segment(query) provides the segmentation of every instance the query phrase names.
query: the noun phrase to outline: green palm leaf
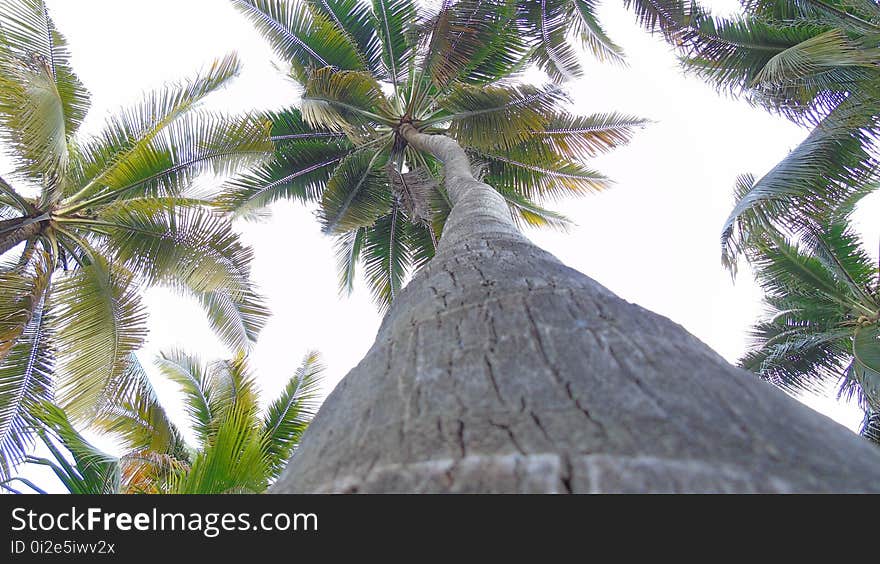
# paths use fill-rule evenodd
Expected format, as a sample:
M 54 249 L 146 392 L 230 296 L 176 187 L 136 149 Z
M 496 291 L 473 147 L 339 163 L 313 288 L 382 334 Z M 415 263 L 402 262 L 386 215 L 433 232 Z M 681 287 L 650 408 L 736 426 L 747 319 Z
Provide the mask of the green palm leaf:
M 216 405 L 215 392 L 208 368 L 204 363 L 178 350 L 163 352 L 156 360 L 156 365 L 163 376 L 173 381 L 179 385 L 184 395 L 186 411 L 193 429 L 201 445 L 207 444 L 215 430 L 217 414 L 215 412 Z
M 83 120 L 90 104 L 89 95 L 70 67 L 70 57 L 64 38 L 56 29 L 42 0 L 12 0 L 7 2 L 0 16 L 0 114 L 0 129 L 4 141 L 8 142 L 22 159 L 20 171 L 34 178 L 41 178 L 44 173 L 59 170 L 67 164 L 67 139 L 75 133 Z
M 268 460 L 272 469 L 271 478 L 277 477 L 286 464 L 302 435 L 315 413 L 317 406 L 317 396 L 320 384 L 320 378 L 324 368 L 317 353 L 313 351 L 306 354 L 298 368 L 290 379 L 279 397 L 270 404 L 262 421 L 262 439 L 264 458 Z
M 308 5 L 314 13 L 320 14 L 335 24 L 335 28 L 344 35 L 348 37 L 352 44 L 356 46 L 360 58 L 366 63 L 366 67 L 375 75 L 381 73 L 382 65 L 382 45 L 373 22 L 373 15 L 369 4 L 360 0 L 308 0 Z
M 544 130 L 532 132 L 534 137 L 546 140 L 549 144 L 552 151 L 573 160 L 577 160 L 607 152 L 627 144 L 631 141 L 636 129 L 643 127 L 648 123 L 645 119 L 617 113 L 604 113 L 587 116 L 580 116 L 564 113 L 558 113 L 553 117 Z
M 89 443 L 74 427 L 62 409 L 49 403 L 44 403 L 35 416 L 41 426 L 38 431 L 44 443 L 53 455 L 53 460 L 42 458 L 30 457 L 28 462 L 49 467 L 71 494 L 119 494 L 121 477 L 119 460 L 101 451 Z M 64 447 L 70 454 L 72 461 L 70 463 L 55 443 Z
M 141 143 L 99 176 L 102 189 L 84 200 L 85 191 L 67 200 L 62 212 L 69 213 L 100 206 L 115 200 L 147 196 L 160 197 L 179 195 L 201 173 L 210 172 L 216 175 L 227 175 L 247 166 L 257 164 L 270 157 L 273 147 L 269 137 L 269 127 L 262 119 L 249 117 L 235 118 L 201 113 L 186 115 L 165 126 L 162 131 L 145 143 Z
M 795 149 L 756 183 L 749 177 L 741 177 L 737 190 L 738 202 L 723 226 L 722 245 L 725 263 L 732 266 L 736 256 L 749 246 L 749 241 L 765 230 L 779 228 L 800 233 L 833 211 L 839 203 L 864 193 L 877 165 L 871 148 L 874 142 L 872 130 L 874 117 L 864 114 L 863 106 L 855 99 L 841 104 Z
M 378 219 L 375 224 L 366 231 L 362 254 L 366 278 L 371 288 L 375 304 L 385 310 L 402 287 L 411 255 L 407 234 L 408 223 L 398 205 L 393 205 L 390 213 Z
M 32 443 L 29 420 L 32 414 L 41 403 L 52 399 L 53 379 L 55 356 L 51 344 L 51 313 L 46 306 L 44 293 L 40 300 L 36 303 L 24 330 L 0 362 L 0 478 L 9 477 L 13 468 L 25 458 Z
M 487 84 L 513 75 L 522 67 L 529 53 L 529 46 L 515 22 L 516 10 L 515 3 L 499 0 L 464 0 L 456 2 L 445 2 L 434 18 L 429 31 L 419 74 L 428 78 L 440 93 L 459 82 L 469 84 Z
M 124 172 L 131 170 L 156 137 L 160 136 L 167 126 L 199 106 L 206 96 L 222 87 L 240 71 L 240 64 L 236 55 L 231 54 L 213 62 L 207 69 L 182 82 L 168 84 L 147 94 L 141 102 L 109 117 L 102 131 L 79 147 L 79 167 L 78 184 L 82 186 L 75 199 L 71 193 L 66 196 L 76 200 L 93 195 L 108 185 L 120 188 L 134 181 L 130 174 L 126 177 Z M 124 176 L 112 182 L 114 174 Z
M 516 193 L 534 202 L 541 198 L 559 198 L 603 190 L 609 186 L 610 182 L 604 175 L 573 162 L 548 152 L 543 144 L 533 143 L 525 143 L 505 153 L 482 151 L 474 151 L 476 159 L 487 164 L 483 180 L 498 190 Z
M 391 192 L 388 177 L 383 169 L 389 156 L 380 152 L 360 151 L 349 156 L 338 165 L 330 178 L 324 191 L 319 212 L 324 233 L 339 233 L 373 225 L 378 218 L 389 211 L 391 203 Z
M 202 292 L 194 292 L 194 296 L 207 313 L 209 322 L 217 335 L 226 345 L 234 350 L 245 350 L 250 348 L 257 340 L 259 334 L 266 324 L 271 313 L 267 307 L 263 298 L 249 285 L 234 292 L 226 290 L 218 290 Z
M 557 87 L 537 88 L 528 86 L 459 87 L 439 102 L 447 113 L 429 121 L 447 121 L 451 123 L 448 133 L 464 145 L 481 149 L 510 148 L 533 136 L 536 131 L 544 131 L 549 124 L 556 106 L 566 98 Z
M 268 463 L 263 452 L 260 437 L 254 430 L 250 414 L 243 408 L 239 407 L 231 410 L 222 417 L 210 443 L 197 453 L 188 469 L 179 471 L 169 479 L 167 493 L 178 494 L 213 494 L 262 493 L 268 485 Z
M 366 228 L 359 228 L 340 235 L 336 238 L 335 250 L 337 262 L 337 271 L 339 274 L 339 291 L 341 295 L 350 295 L 353 290 L 357 264 L 362 251 L 366 235 Z
M 50 280 L 50 258 L 45 252 L 34 252 L 34 258 L 26 264 L 24 269 L 17 268 L 0 272 L 0 285 L 2 298 L 0 298 L 0 362 L 4 359 L 24 332 L 45 299 Z
M 133 275 L 119 265 L 110 265 L 104 257 L 93 253 L 90 264 L 84 265 L 58 278 L 51 297 L 53 317 L 66 322 L 58 324 L 54 335 L 58 351 L 58 385 L 57 390 L 59 403 L 68 414 L 76 419 L 91 416 L 108 386 L 126 370 L 130 356 L 143 344 L 146 336 L 146 313 L 141 301 L 139 288 L 133 282 Z
M 576 50 L 567 40 L 567 33 L 573 20 L 571 9 L 572 3 L 568 1 L 541 0 L 536 2 L 526 2 L 522 3 L 526 12 L 526 20 L 539 40 L 533 55 L 535 61 L 554 81 L 561 82 L 581 75 L 581 68 Z
M 291 2 L 280 0 L 233 0 L 233 5 L 251 21 L 270 42 L 276 53 L 281 57 L 294 63 L 298 68 L 303 70 L 331 66 L 341 69 L 357 70 L 363 68 L 365 63 L 350 36 L 339 29 L 334 21 L 321 12 L 310 10 L 308 4 L 299 1 Z
M 106 235 L 105 245 L 120 261 L 150 284 L 162 284 L 189 289 L 196 292 L 214 291 L 243 292 L 249 288 L 248 279 L 253 252 L 241 244 L 228 219 L 204 208 L 166 207 L 152 200 L 128 203 L 103 212 L 96 222 L 82 224 L 87 228 Z
M 109 433 L 121 442 L 127 452 L 152 452 L 170 455 L 181 460 L 186 460 L 188 455 L 182 435 L 161 404 L 147 375 L 137 358 L 132 356 L 124 373 L 108 387 L 105 400 L 99 409 L 97 417 L 91 422 L 97 429 Z
M 365 134 L 370 134 L 359 130 L 370 124 L 391 124 L 395 122 L 391 108 L 377 80 L 367 73 L 352 71 L 336 71 L 328 66 L 311 74 L 303 96 L 302 114 L 306 122 L 315 127 L 344 132 L 356 142 Z
M 413 46 L 410 28 L 416 21 L 416 6 L 412 0 L 372 0 L 373 11 L 375 20 L 375 28 L 380 38 L 382 47 L 381 56 L 385 72 L 382 77 L 388 80 L 396 86 L 402 78 L 407 68 L 407 62 L 412 53 Z

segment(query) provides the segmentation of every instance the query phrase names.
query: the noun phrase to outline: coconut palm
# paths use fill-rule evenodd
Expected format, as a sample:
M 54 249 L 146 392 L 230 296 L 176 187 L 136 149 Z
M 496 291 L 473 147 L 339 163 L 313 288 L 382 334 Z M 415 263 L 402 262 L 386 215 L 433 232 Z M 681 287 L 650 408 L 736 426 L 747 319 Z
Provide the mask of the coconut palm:
M 72 70 L 63 36 L 56 30 L 41 0 L 5 1 L 0 18 L 0 139 L 12 160 L 13 171 L 0 181 L 0 420 L 0 476 L 5 475 L 27 450 L 26 416 L 30 409 L 54 397 L 74 419 L 86 416 L 109 383 L 124 374 L 129 356 L 145 337 L 145 312 L 140 293 L 143 285 L 165 285 L 194 297 L 203 305 L 216 331 L 230 345 L 243 348 L 255 337 L 268 314 L 247 279 L 252 252 L 240 243 L 230 224 L 187 188 L 197 174 L 207 171 L 224 174 L 267 157 L 272 151 L 265 122 L 250 118 L 233 119 L 194 110 L 205 97 L 228 82 L 239 70 L 237 59 L 230 54 L 196 76 L 145 95 L 143 101 L 109 118 L 100 133 L 89 137 L 77 133 L 89 107 L 89 95 Z
M 830 223 L 796 243 L 785 240 L 775 234 L 767 234 L 749 250 L 749 258 L 760 284 L 764 290 L 768 316 L 753 329 L 754 348 L 741 359 L 741 366 L 755 372 L 775 384 L 794 393 L 826 393 L 830 384 L 839 383 L 839 395 L 849 397 L 856 396 L 866 413 L 862 433 L 873 438 L 873 424 L 880 410 L 880 299 L 877 264 L 867 254 L 858 235 L 854 233 L 847 220 L 851 209 L 850 205 L 839 209 Z
M 169 418 L 137 360 L 128 365 L 131 373 L 124 390 L 118 390 L 120 401 L 102 411 L 95 423 L 95 429 L 108 433 L 121 443 L 126 453 L 119 457 L 110 456 L 91 445 L 72 424 L 63 410 L 51 404 L 44 404 L 36 413 L 37 432 L 53 457 L 49 458 L 28 457 L 31 463 L 49 467 L 70 493 L 175 493 L 188 494 L 261 493 L 278 476 L 312 417 L 323 368 L 316 353 L 307 354 L 278 397 L 261 413 L 257 388 L 246 358 L 242 353 L 230 360 L 207 364 L 178 350 L 156 359 L 162 374 L 178 383 L 183 392 L 184 402 L 197 443 L 193 448 L 187 445 L 180 430 Z M 36 491 L 43 491 L 27 479 L 15 478 L 4 485 L 12 491 L 17 481 Z
M 577 116 L 564 109 L 565 94 L 556 86 L 538 87 L 499 81 L 513 77 L 524 67 L 535 46 L 520 24 L 517 3 L 504 1 L 444 2 L 438 11 L 423 12 L 411 1 L 378 2 L 371 6 L 358 1 L 290 2 L 275 0 L 233 2 L 261 30 L 304 87 L 301 106 L 273 114 L 273 138 L 278 141 L 276 160 L 237 181 L 224 200 L 225 207 L 243 215 L 281 198 L 317 203 L 324 231 L 337 237 L 341 288 L 350 291 L 359 259 L 377 302 L 385 307 L 399 291 L 408 272 L 423 266 L 433 256 L 451 206 L 450 196 L 441 185 L 441 166 L 435 154 L 420 149 L 403 135 L 405 131 L 451 135 L 462 145 L 482 177 L 502 195 L 516 220 L 531 225 L 565 226 L 566 218 L 539 205 L 542 200 L 580 195 L 607 187 L 608 179 L 583 164 L 584 159 L 626 143 L 644 120 L 614 113 Z
M 875 3 L 838 0 L 743 0 L 744 15 L 731 19 L 715 19 L 695 6 L 683 11 L 672 36 L 685 53 L 684 66 L 723 90 L 745 96 L 750 102 L 812 128 L 808 136 L 789 155 L 740 195 L 737 204 L 723 227 L 723 257 L 725 264 L 735 270 L 736 257 L 749 246 L 750 240 L 768 228 L 795 235 L 824 224 L 837 205 L 859 191 L 869 180 L 876 179 L 878 118 L 880 114 L 880 56 L 875 39 L 880 31 L 880 7 Z
M 319 215 L 328 231 L 339 233 L 345 284 L 350 283 L 355 256 L 365 257 L 367 279 L 383 303 L 393 297 L 373 347 L 326 399 L 273 492 L 324 492 L 848 491 L 877 490 L 880 479 L 880 452 L 846 430 L 742 370 L 735 369 L 673 322 L 622 300 L 529 242 L 518 230 L 514 218 L 540 224 L 559 220 L 536 204 L 537 198 L 577 194 L 602 186 L 605 179 L 581 165 L 582 157 L 626 140 L 634 123 L 620 118 L 580 118 L 560 111 L 558 90 L 517 85 L 509 80 L 529 58 L 529 34 L 509 32 L 518 25 L 510 2 L 454 2 L 429 15 L 407 0 L 293 2 L 242 0 L 235 3 L 258 26 L 304 85 L 302 110 L 278 113 L 274 135 L 281 138 L 277 161 L 238 182 L 224 203 L 245 213 L 285 196 L 319 203 Z M 404 267 L 424 263 L 408 284 L 402 286 Z

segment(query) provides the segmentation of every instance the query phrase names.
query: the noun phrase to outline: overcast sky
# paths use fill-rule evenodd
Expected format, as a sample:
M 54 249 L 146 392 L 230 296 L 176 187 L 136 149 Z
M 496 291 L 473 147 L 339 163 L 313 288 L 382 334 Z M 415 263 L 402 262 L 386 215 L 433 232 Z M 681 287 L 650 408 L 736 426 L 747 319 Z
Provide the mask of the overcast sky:
M 760 293 L 745 268 L 734 284 L 720 265 L 719 229 L 732 206 L 732 187 L 738 173 L 763 174 L 805 137 L 806 131 L 743 102 L 723 97 L 697 79 L 684 77 L 671 50 L 658 38 L 647 36 L 616 0 L 608 0 L 599 13 L 608 33 L 627 51 L 628 68 L 591 64 L 585 77 L 569 86 L 578 114 L 619 110 L 653 120 L 629 146 L 590 162 L 617 183 L 604 194 L 550 204 L 578 224 L 568 233 L 529 231 L 530 238 L 569 265 L 593 277 L 619 295 L 676 321 L 734 363 L 747 346 L 747 328 L 761 314 Z M 209 107 L 231 111 L 296 105 L 298 90 L 275 69 L 271 50 L 226 0 L 46 0 L 56 24 L 69 40 L 75 69 L 92 94 L 94 104 L 84 130 L 95 131 L 110 111 L 137 100 L 143 91 L 187 76 L 228 51 L 238 51 L 244 67 L 241 76 L 211 100 Z M 320 350 L 327 368 L 325 394 L 359 361 L 373 341 L 380 319 L 362 282 L 351 298 L 338 297 L 332 241 L 322 235 L 311 209 L 280 202 L 267 222 L 238 224 L 245 240 L 255 248 L 254 280 L 268 299 L 273 315 L 251 356 L 266 402 L 276 395 L 307 350 Z M 139 355 L 164 401 L 179 418 L 180 404 L 175 388 L 157 377 L 151 361 L 158 351 L 178 346 L 212 360 L 229 354 L 211 333 L 197 305 L 161 289 L 146 292 L 150 309 L 149 342 Z M 861 412 L 815 397 L 807 402 L 851 428 L 859 427 Z M 720 14 L 737 9 L 735 0 L 708 2 Z

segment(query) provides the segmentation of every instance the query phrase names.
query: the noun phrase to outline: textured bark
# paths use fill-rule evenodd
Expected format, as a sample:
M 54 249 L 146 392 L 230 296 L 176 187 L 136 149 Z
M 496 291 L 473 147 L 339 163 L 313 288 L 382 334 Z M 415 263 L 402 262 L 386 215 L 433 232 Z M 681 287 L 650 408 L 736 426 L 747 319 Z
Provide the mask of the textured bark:
M 435 258 L 397 296 L 368 354 L 341 382 L 324 403 L 273 492 L 827 492 L 880 491 L 880 449 L 744 371 L 733 367 L 677 324 L 624 300 L 535 246 L 513 228 L 503 199 L 456 163 L 457 146 L 406 130 L 407 141 L 444 159 L 449 191 L 455 204 Z
M 43 227 L 44 222 L 40 221 L 34 221 L 30 218 L 17 218 L 0 222 L 0 256 L 24 241 L 39 234 Z M 11 229 L 8 231 L 4 230 Z

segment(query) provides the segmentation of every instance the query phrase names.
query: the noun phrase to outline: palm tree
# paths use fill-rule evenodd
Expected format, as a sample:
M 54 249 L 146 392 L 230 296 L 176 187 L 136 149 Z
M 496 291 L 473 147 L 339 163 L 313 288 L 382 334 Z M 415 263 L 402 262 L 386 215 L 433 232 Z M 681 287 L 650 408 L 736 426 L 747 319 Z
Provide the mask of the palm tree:
M 427 15 L 408 0 L 294 2 L 242 0 L 235 3 L 261 29 L 304 86 L 302 110 L 278 114 L 274 136 L 284 136 L 276 162 L 237 182 L 225 205 L 248 211 L 284 196 L 319 202 L 320 215 L 328 231 L 348 233 L 341 243 L 344 272 L 350 273 L 356 256 L 365 256 L 367 276 L 380 300 L 391 302 L 372 349 L 327 398 L 273 492 L 363 491 L 433 492 L 446 491 L 787 491 L 878 490 L 880 453 L 845 429 L 725 361 L 674 323 L 622 300 L 529 242 L 517 229 L 514 217 L 543 223 L 555 219 L 533 199 L 582 192 L 602 185 L 605 179 L 579 164 L 588 151 L 621 144 L 634 124 L 616 118 L 590 123 L 557 109 L 558 91 L 512 84 L 509 78 L 527 62 L 532 42 L 518 30 L 510 2 L 455 2 Z M 403 288 L 404 265 L 425 264 Z
M 280 394 L 261 415 L 259 405 L 259 395 L 246 357 L 241 353 L 231 360 L 206 364 L 178 350 L 156 359 L 162 374 L 178 383 L 184 392 L 184 401 L 197 442 L 195 449 L 187 445 L 180 430 L 168 417 L 145 374 L 135 359 L 130 365 L 131 374 L 119 403 L 107 406 L 97 419 L 95 428 L 118 438 L 126 452 L 119 458 L 104 453 L 89 443 L 71 423 L 63 410 L 51 404 L 44 404 L 36 413 L 37 430 L 53 459 L 29 457 L 29 462 L 49 467 L 70 493 L 146 493 L 199 494 L 260 493 L 277 478 L 313 415 L 322 366 L 316 353 L 307 354 Z M 11 491 L 16 480 L 41 493 L 40 487 L 26 479 L 16 478 L 6 482 L 5 487 Z M 65 456 L 59 445 L 71 454 Z
M 830 383 L 840 383 L 839 395 L 858 398 L 866 413 L 861 434 L 873 438 L 873 423 L 880 412 L 880 292 L 877 266 L 863 248 L 862 242 L 847 222 L 854 202 L 839 208 L 832 222 L 797 243 L 787 241 L 774 234 L 768 234 L 749 251 L 749 257 L 759 281 L 766 293 L 767 319 L 756 325 L 753 334 L 755 347 L 741 359 L 741 366 L 792 392 L 825 393 Z
M 216 331 L 230 346 L 246 347 L 263 324 L 268 313 L 248 280 L 251 251 L 240 243 L 229 222 L 206 205 L 206 201 L 185 191 L 196 174 L 209 171 L 222 175 L 270 156 L 272 147 L 265 122 L 252 118 L 233 119 L 194 110 L 202 99 L 228 82 L 240 68 L 235 56 L 227 56 L 197 76 L 148 94 L 142 102 L 108 119 L 101 133 L 87 138 L 77 133 L 89 107 L 89 95 L 72 70 L 63 37 L 55 28 L 41 0 L 6 1 L 0 16 L 0 138 L 13 160 L 13 175 L 0 179 L 0 471 L 2 477 L 25 455 L 29 442 L 26 425 L 28 411 L 54 397 L 75 420 L 90 414 L 106 386 L 124 374 L 129 356 L 145 339 L 145 312 L 140 295 L 142 285 L 166 285 L 196 298 L 204 307 Z
M 813 230 L 826 223 L 840 202 L 847 200 L 875 178 L 878 164 L 875 140 L 880 129 L 880 75 L 875 38 L 880 31 L 880 8 L 876 3 L 835 0 L 743 0 L 744 15 L 731 19 L 714 19 L 698 8 L 677 0 L 663 0 L 670 4 L 679 4 L 675 25 L 666 28 L 669 36 L 683 49 L 685 67 L 725 91 L 745 96 L 748 101 L 813 129 L 805 140 L 769 172 L 738 194 L 739 200 L 723 227 L 723 262 L 735 272 L 737 256 L 747 250 L 753 237 L 760 242 L 762 232 L 769 229 L 791 235 Z

